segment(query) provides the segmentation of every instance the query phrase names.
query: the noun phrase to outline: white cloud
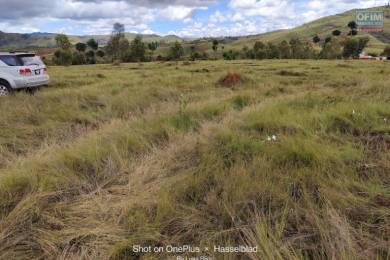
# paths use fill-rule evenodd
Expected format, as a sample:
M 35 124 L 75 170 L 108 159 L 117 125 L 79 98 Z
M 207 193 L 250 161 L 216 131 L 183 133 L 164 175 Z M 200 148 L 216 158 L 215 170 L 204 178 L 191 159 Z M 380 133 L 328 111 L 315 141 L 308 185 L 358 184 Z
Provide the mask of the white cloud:
M 248 17 L 258 16 L 276 18 L 283 17 L 292 16 L 296 15 L 295 10 L 295 5 L 293 2 L 285 0 L 263 0 L 259 1 L 253 0 L 230 0 L 229 6 L 234 10 L 241 15 Z
M 71 23 L 77 27 L 82 29 L 83 33 L 92 33 L 94 34 L 111 31 L 111 27 L 113 23 L 118 22 L 125 24 L 127 30 L 137 30 L 142 31 L 150 29 L 148 25 L 157 20 L 185 21 L 190 22 L 193 15 L 196 10 L 208 8 L 206 7 L 216 1 L 214 0 L 46 0 L 28 1 L 28 8 L 26 8 L 26 1 L 20 0 L 0 0 L 1 11 L 0 14 L 0 30 L 11 32 L 30 32 L 39 30 L 35 24 L 40 25 L 42 21 L 55 20 L 58 22 Z M 33 24 L 31 20 L 41 20 Z M 11 26 L 16 24 L 20 26 Z
M 35 32 L 39 30 L 38 27 L 28 24 L 24 24 L 23 22 L 19 21 L 15 23 L 16 22 L 11 22 L 5 21 L 1 22 L 0 23 L 0 31 L 2 27 L 8 29 L 6 30 L 11 32 L 28 33 Z
M 228 21 L 228 17 L 227 16 L 223 14 L 218 10 L 219 11 L 217 11 L 209 17 L 210 24 L 211 23 L 222 23 Z
M 142 34 L 156 34 L 156 32 L 154 32 L 154 31 L 150 29 L 145 29 L 147 30 L 142 31 Z
M 330 15 L 339 13 L 353 9 L 361 9 L 366 8 L 383 5 L 387 5 L 387 0 L 330 0 L 326 1 L 320 0 L 311 0 L 304 6 L 304 10 L 302 13 L 302 17 L 304 18 L 305 22 L 312 21 L 319 18 Z
M 192 7 L 178 6 L 169 6 L 167 7 L 162 9 L 159 13 L 159 15 L 163 18 L 171 20 L 182 20 L 189 19 L 192 15 L 194 10 L 196 10 Z

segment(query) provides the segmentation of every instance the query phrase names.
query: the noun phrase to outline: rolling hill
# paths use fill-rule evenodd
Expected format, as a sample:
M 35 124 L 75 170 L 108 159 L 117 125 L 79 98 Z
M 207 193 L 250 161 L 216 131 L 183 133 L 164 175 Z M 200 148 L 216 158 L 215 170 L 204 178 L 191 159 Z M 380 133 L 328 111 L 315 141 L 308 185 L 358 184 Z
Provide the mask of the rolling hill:
M 349 30 L 347 26 L 348 22 L 354 20 L 356 10 L 351 10 L 344 13 L 325 17 L 303 25 L 292 29 L 280 30 L 259 35 L 243 37 L 231 43 L 231 47 L 237 48 L 247 45 L 252 45 L 259 40 L 266 42 L 280 42 L 283 40 L 288 40 L 292 38 L 299 38 L 305 40 L 311 40 L 315 35 L 319 35 L 321 39 L 323 39 L 331 35 L 333 30 L 340 30 L 345 36 Z M 369 48 L 374 49 L 383 49 L 385 45 L 390 44 L 390 9 L 385 7 L 370 8 L 369 10 L 385 10 L 385 23 L 384 32 L 380 33 L 360 33 L 358 34 L 370 37 Z
M 252 48 L 256 41 L 279 43 L 284 40 L 289 40 L 293 38 L 298 38 L 304 41 L 312 41 L 312 39 L 315 35 L 319 35 L 322 40 L 331 35 L 334 30 L 340 30 L 343 34 L 339 37 L 345 37 L 349 31 L 347 24 L 355 18 L 355 12 L 358 10 L 352 10 L 339 14 L 326 17 L 316 20 L 292 29 L 280 30 L 270 32 L 262 34 L 237 37 L 224 37 L 219 39 L 221 46 L 224 46 L 224 50 L 240 50 L 245 46 Z M 370 39 L 368 46 L 365 50 L 366 52 L 381 53 L 386 45 L 390 44 L 390 8 L 382 7 L 367 9 L 368 10 L 385 10 L 385 25 L 384 32 L 376 33 L 365 33 L 359 32 L 359 36 L 368 36 Z M 196 46 L 197 51 L 203 52 L 207 52 L 211 55 L 214 55 L 211 46 L 213 38 L 203 38 L 190 41 L 186 41 L 184 45 L 188 50 L 192 44 Z M 160 52 L 167 53 L 167 48 L 160 48 Z

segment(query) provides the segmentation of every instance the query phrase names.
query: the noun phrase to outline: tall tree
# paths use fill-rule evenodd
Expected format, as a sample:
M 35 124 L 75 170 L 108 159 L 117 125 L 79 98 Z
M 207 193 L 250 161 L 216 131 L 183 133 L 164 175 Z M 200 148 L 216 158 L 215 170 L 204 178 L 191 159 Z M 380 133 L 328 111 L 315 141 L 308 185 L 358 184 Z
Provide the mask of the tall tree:
M 96 63 L 95 52 L 93 50 L 89 50 L 86 54 L 87 59 L 87 63 L 90 64 L 94 64 Z
M 140 62 L 145 61 L 145 55 L 146 49 L 145 45 L 142 40 L 142 37 L 139 35 L 134 38 L 130 45 L 130 52 L 131 60 L 129 61 Z
M 260 50 L 265 48 L 265 44 L 264 43 L 260 41 L 256 41 L 253 48 L 255 52 L 261 51 Z
M 109 41 L 106 46 L 106 53 L 111 56 L 111 57 L 113 61 L 118 60 L 124 61 L 125 57 L 128 55 L 130 44 L 128 40 L 122 35 L 118 34 L 119 35 L 112 35 Z
M 154 53 L 157 49 L 159 45 L 159 43 L 157 42 L 150 42 L 152 43 L 148 43 L 148 48 L 151 52 L 151 56 L 153 57 Z
M 357 35 L 358 34 L 357 29 L 357 23 L 354 21 L 350 21 L 347 26 L 350 28 L 350 31 L 348 35 L 353 36 Z
M 276 59 L 280 58 L 280 54 L 279 50 L 277 46 L 270 42 L 269 42 L 267 47 L 268 51 L 268 58 L 271 59 Z
M 259 41 L 256 41 L 253 48 L 254 54 L 256 59 L 266 59 L 267 57 L 267 47 L 263 42 Z
M 179 60 L 184 54 L 184 49 L 181 44 L 180 42 L 176 41 L 174 45 L 170 49 L 170 55 L 169 55 L 171 59 L 175 60 Z
M 117 22 L 117 24 L 116 22 L 113 26 L 113 34 L 124 34 L 125 30 L 125 25 Z
M 386 46 L 382 54 L 384 56 L 390 58 L 390 46 Z
M 343 57 L 348 58 L 352 57 L 354 58 L 359 57 L 359 56 L 367 45 L 369 41 L 369 37 L 365 37 L 363 38 L 356 39 L 352 38 L 348 39 L 344 42 Z
M 60 34 L 56 35 L 55 39 L 57 47 L 62 48 L 60 49 L 66 50 L 70 49 L 72 45 L 71 44 L 68 37 L 64 34 Z
M 355 29 L 357 29 L 357 23 L 354 21 L 350 21 L 347 26 L 352 30 Z
M 357 40 L 353 39 L 348 39 L 342 44 L 344 45 L 343 52 L 343 57 L 346 58 L 356 57 L 356 55 L 358 48 L 358 44 Z
M 125 59 L 128 55 L 130 47 L 130 43 L 129 42 L 126 38 L 124 33 L 125 29 L 124 25 L 119 23 L 115 23 L 112 29 L 112 33 L 110 39 L 107 44 L 105 48 L 107 54 L 111 57 L 113 61 L 117 60 L 124 61 Z
M 279 47 L 280 57 L 280 58 L 285 59 L 290 59 L 291 57 L 291 48 L 288 42 L 284 40 L 284 41 L 281 42 L 278 47 Z
M 190 52 L 192 56 L 194 54 L 196 50 L 196 46 L 195 45 L 191 45 L 190 48 Z
M 301 40 L 297 38 L 294 38 L 290 40 L 291 52 L 292 58 L 297 59 L 305 58 L 304 57 L 304 45 L 301 41 Z
M 195 45 L 191 45 L 190 48 L 190 58 L 193 62 L 194 61 L 201 58 L 200 54 L 197 52 L 196 51 L 196 47 Z
M 62 48 L 57 50 L 56 50 L 52 59 L 55 65 L 63 65 L 67 66 L 72 64 L 73 54 L 72 56 L 71 46 L 72 46 L 68 38 L 65 34 L 57 34 L 55 38 L 56 43 L 57 47 Z
M 341 31 L 339 30 L 334 30 L 333 32 L 332 30 L 332 35 L 335 36 L 340 36 L 341 35 Z
M 99 46 L 98 42 L 94 39 L 92 38 L 88 40 L 87 43 L 88 47 L 92 49 L 93 50 L 97 50 Z
M 324 59 L 338 59 L 342 57 L 342 49 L 340 44 L 338 40 L 334 38 L 332 38 L 329 42 L 325 43 L 325 44 L 320 54 L 320 57 Z
M 85 52 L 87 48 L 87 45 L 84 43 L 79 42 L 79 43 L 76 44 L 75 47 L 78 52 Z
M 359 38 L 358 41 L 358 54 L 361 54 L 365 48 L 366 48 L 368 43 L 369 43 L 369 38 L 367 37 L 361 37 L 363 38 Z
M 72 55 L 72 65 L 81 65 L 86 64 L 87 60 L 86 62 L 86 57 L 84 52 L 77 51 L 79 52 L 74 52 Z
M 122 25 L 118 23 L 115 23 L 113 27 L 113 32 L 111 36 L 109 41 L 106 46 L 106 53 L 111 57 L 113 61 L 117 60 L 124 61 L 129 52 L 130 43 L 129 42 L 125 37 L 124 33 L 124 25 Z
M 59 49 L 55 51 L 52 59 L 55 65 L 62 65 L 67 66 L 72 64 L 72 61 L 73 57 L 72 53 L 69 49 L 63 50 L 65 49 Z
M 103 58 L 105 56 L 105 52 L 102 50 L 98 50 L 96 53 L 97 56 L 101 58 Z
M 321 38 L 317 35 L 313 37 L 313 43 L 317 44 L 318 43 L 321 41 Z
M 218 49 L 218 47 L 219 43 L 217 39 L 215 39 L 213 40 L 212 49 L 213 49 L 215 58 L 218 58 L 216 56 Z

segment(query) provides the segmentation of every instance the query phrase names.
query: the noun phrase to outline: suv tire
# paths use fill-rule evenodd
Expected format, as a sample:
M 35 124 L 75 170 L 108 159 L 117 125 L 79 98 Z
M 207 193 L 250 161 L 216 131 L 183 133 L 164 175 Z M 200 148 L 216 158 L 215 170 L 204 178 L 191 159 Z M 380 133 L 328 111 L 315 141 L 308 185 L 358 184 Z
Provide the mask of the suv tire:
M 1 80 L 0 81 L 0 97 L 5 96 L 9 96 L 11 94 L 12 90 L 8 83 L 8 82 Z

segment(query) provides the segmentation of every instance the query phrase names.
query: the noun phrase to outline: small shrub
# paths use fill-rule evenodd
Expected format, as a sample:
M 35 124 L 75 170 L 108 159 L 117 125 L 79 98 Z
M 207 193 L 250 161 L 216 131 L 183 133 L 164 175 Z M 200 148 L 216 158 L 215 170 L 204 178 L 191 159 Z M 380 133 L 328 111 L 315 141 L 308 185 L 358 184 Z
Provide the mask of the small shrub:
M 232 101 L 234 109 L 238 110 L 242 110 L 242 109 L 250 104 L 250 98 L 247 96 L 238 96 L 234 98 L 233 99 Z
M 218 82 L 218 85 L 222 87 L 232 88 L 238 85 L 240 85 L 246 82 L 245 78 L 240 74 L 239 73 L 229 72 L 226 76 L 222 77 Z
M 219 103 L 215 103 L 205 106 L 200 112 L 201 116 L 208 120 L 210 120 L 214 119 L 219 116 L 226 110 L 227 106 L 224 102 L 217 102 Z
M 194 70 L 191 72 L 200 73 L 208 73 L 211 71 L 209 69 L 205 68 L 201 69 L 202 70 L 198 69 Z
M 284 140 L 277 149 L 273 150 L 271 148 L 269 152 L 275 164 L 289 168 L 294 167 L 298 168 L 305 167 L 313 167 L 322 163 L 320 153 L 321 151 L 318 144 L 312 142 L 299 139 L 292 139 L 288 140 Z
M 173 117 L 169 120 L 172 126 L 176 129 L 181 131 L 186 132 L 193 130 L 199 127 L 199 125 L 190 115 L 183 113 L 181 113 L 181 114 L 174 117 Z
M 73 56 L 72 57 L 72 52 L 68 50 L 57 50 L 54 54 L 52 60 L 54 64 L 64 66 L 68 66 L 72 64 L 72 60 Z
M 306 74 L 301 72 L 297 72 L 291 71 L 281 70 L 278 74 L 282 76 L 293 76 L 297 77 L 306 76 Z
M 337 64 L 337 67 L 344 68 L 352 68 L 354 67 L 348 64 Z
M 354 124 L 352 120 L 351 119 L 344 116 L 338 115 L 334 115 L 330 120 L 330 122 L 328 127 L 328 131 L 333 132 L 338 132 L 344 134 L 352 133 L 354 130 Z
M 86 58 L 84 54 L 82 53 L 76 52 L 74 53 L 73 54 L 72 61 L 72 65 L 79 65 L 86 64 Z
M 100 73 L 96 74 L 96 77 L 100 79 L 102 79 L 106 78 L 106 76 Z
M 120 66 L 121 65 L 121 61 L 119 60 L 114 60 L 112 63 L 113 66 Z

